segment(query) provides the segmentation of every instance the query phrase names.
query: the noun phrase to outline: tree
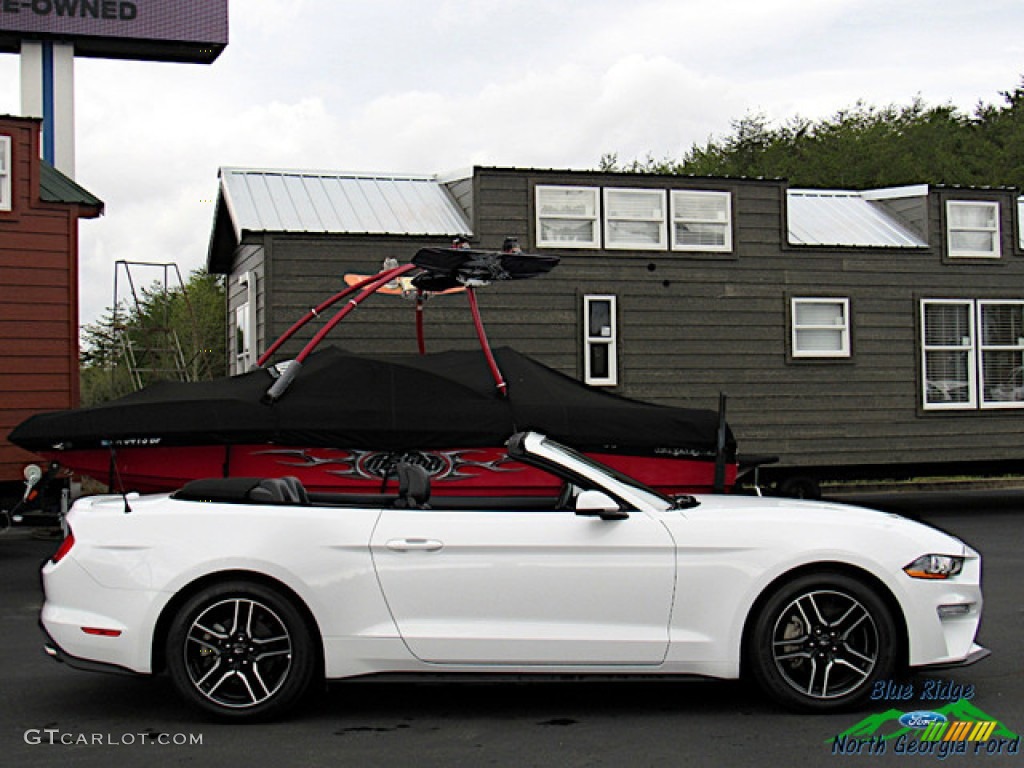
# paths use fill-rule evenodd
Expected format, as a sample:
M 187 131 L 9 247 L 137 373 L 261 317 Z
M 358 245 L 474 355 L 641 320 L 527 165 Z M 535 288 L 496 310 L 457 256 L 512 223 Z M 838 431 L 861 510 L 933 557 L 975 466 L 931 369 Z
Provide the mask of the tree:
M 183 287 L 166 290 L 159 282 L 143 289 L 137 307 L 123 302 L 117 308 L 109 307 L 97 322 L 83 326 L 81 360 L 81 400 L 83 405 L 93 405 L 127 394 L 143 384 L 164 378 L 183 378 L 194 381 L 226 375 L 225 307 L 224 289 L 218 276 L 196 271 L 191 274 Z M 128 358 L 129 347 L 135 357 L 135 369 L 146 368 L 145 372 L 133 371 Z
M 703 144 L 694 144 L 681 159 L 647 157 L 621 165 L 615 153 L 601 157 L 601 170 L 707 176 L 784 178 L 795 186 L 859 189 L 921 183 L 974 186 L 1011 186 L 1024 189 L 1024 86 L 1003 94 L 1003 105 L 978 105 L 971 116 L 950 105 L 928 106 L 919 96 L 909 104 L 878 108 L 861 102 L 818 121 L 797 117 L 773 127 L 763 114 L 749 114 L 731 124 L 731 133 L 719 140 L 713 137 Z

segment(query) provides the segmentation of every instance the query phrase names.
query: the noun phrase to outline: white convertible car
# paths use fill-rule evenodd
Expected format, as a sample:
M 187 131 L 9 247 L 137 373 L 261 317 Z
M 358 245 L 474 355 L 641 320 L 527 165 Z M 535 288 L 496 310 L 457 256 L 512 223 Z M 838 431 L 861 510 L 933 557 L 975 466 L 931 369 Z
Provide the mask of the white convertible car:
M 307 497 L 298 483 L 285 479 L 234 478 L 194 481 L 173 495 L 92 497 L 78 501 L 68 516 L 68 538 L 42 570 L 45 598 L 41 619 L 50 655 L 73 666 L 153 674 L 167 671 L 181 695 L 210 714 L 237 720 L 276 717 L 296 703 L 316 681 L 392 673 L 422 676 L 655 676 L 753 677 L 775 700 L 798 708 L 827 711 L 861 702 L 877 681 L 889 680 L 906 668 L 965 665 L 989 653 L 974 642 L 982 607 L 979 554 L 946 533 L 894 515 L 849 506 L 730 495 L 668 499 L 534 432 L 509 440 L 510 457 L 545 468 L 564 481 L 560 498 L 429 498 L 429 479 L 415 465 L 398 465 L 400 490 L 394 497 Z

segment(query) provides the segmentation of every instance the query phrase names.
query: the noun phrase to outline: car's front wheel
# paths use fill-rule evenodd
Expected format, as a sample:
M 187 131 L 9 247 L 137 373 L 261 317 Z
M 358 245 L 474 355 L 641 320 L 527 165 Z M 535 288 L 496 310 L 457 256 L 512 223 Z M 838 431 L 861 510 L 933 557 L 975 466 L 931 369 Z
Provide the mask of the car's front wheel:
M 825 711 L 847 708 L 863 701 L 877 681 L 891 679 L 898 660 L 898 635 L 891 611 L 875 590 L 860 580 L 842 573 L 818 573 L 800 576 L 783 585 L 770 596 L 757 615 L 749 638 L 748 657 L 753 675 L 768 694 L 784 705 L 804 710 Z
M 281 715 L 305 694 L 316 673 L 316 651 L 306 622 L 291 601 L 276 590 L 258 583 L 246 581 L 230 581 L 210 586 L 190 598 L 177 612 L 167 639 L 166 655 L 169 673 L 176 688 L 186 699 L 206 712 L 229 720 L 261 720 Z

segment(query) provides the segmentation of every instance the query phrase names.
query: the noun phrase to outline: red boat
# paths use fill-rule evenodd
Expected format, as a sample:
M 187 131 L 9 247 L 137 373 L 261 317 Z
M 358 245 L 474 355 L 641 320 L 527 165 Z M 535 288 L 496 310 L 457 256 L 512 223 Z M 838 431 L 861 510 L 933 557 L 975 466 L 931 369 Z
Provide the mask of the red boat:
M 508 348 L 490 349 L 476 302 L 475 287 L 497 280 L 520 279 L 545 273 L 557 264 L 557 257 L 453 248 L 420 250 L 411 262 L 359 280 L 309 312 L 267 350 L 250 373 L 203 382 L 160 382 L 104 405 L 32 416 L 11 433 L 10 441 L 79 473 L 106 481 L 115 490 L 170 491 L 193 479 L 218 476 L 265 477 L 296 476 L 312 492 L 381 493 L 394 478 L 394 466 L 400 461 L 416 463 L 428 470 L 434 495 L 549 495 L 549 475 L 505 459 L 504 442 L 515 431 L 538 430 L 664 492 L 672 494 L 727 490 L 736 479 L 735 441 L 719 412 L 652 405 L 590 388 Z M 419 355 L 357 356 L 329 346 L 318 349 L 326 335 L 360 303 L 385 287 L 402 289 L 416 299 Z M 430 292 L 465 291 L 483 352 L 424 353 L 422 302 Z M 345 303 L 292 361 L 271 365 L 273 353 L 307 323 L 346 299 Z

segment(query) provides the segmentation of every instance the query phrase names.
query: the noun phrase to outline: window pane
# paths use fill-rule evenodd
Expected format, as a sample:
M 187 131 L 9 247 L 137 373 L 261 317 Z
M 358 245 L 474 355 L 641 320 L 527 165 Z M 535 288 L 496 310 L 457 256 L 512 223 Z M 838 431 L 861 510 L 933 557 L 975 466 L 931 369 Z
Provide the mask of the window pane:
M 843 305 L 838 303 L 808 302 L 796 303 L 796 322 L 798 326 L 817 325 L 830 325 L 841 326 L 845 325 Z
M 611 303 L 607 301 L 591 301 L 589 304 L 589 334 L 590 338 L 612 338 L 612 331 Z
M 935 351 L 926 353 L 926 403 L 966 403 L 970 401 L 970 387 L 968 370 L 969 356 L 967 352 L 953 351 Z
M 589 344 L 590 364 L 590 374 L 591 378 L 602 379 L 606 379 L 610 377 L 609 356 L 609 346 L 605 344 Z
M 983 355 L 983 373 L 985 385 L 985 401 L 990 402 L 1015 402 L 1024 401 L 1024 381 L 1022 381 L 1022 365 L 1024 365 L 1024 354 L 1018 351 L 989 351 Z
M 12 209 L 11 177 L 10 170 L 11 160 L 10 156 L 11 152 L 11 138 L 8 136 L 0 136 L 0 210 L 9 211 Z
M 690 223 L 680 223 L 675 224 L 676 242 L 679 245 L 708 246 L 724 246 L 726 242 L 726 225 Z
M 982 308 L 983 343 L 987 345 L 1000 346 L 1024 346 L 1024 305 L 1006 304 L 984 304 Z
M 991 232 L 963 231 L 954 231 L 950 233 L 950 242 L 952 249 L 958 252 L 972 252 L 995 253 L 995 234 Z
M 609 218 L 639 219 L 663 219 L 664 194 L 660 192 L 655 193 L 635 191 L 607 190 L 607 214 Z
M 236 308 L 236 328 L 235 339 L 236 355 L 241 356 L 245 354 L 249 351 L 249 341 L 250 337 L 248 303 Z
M 997 206 L 989 204 L 970 205 L 956 204 L 949 207 L 950 223 L 951 227 L 984 228 L 994 229 L 996 225 L 996 218 Z
M 723 195 L 690 195 L 675 193 L 674 198 L 674 218 L 678 220 L 714 222 L 718 221 L 725 222 L 727 218 L 727 197 Z
M 540 240 L 544 242 L 562 241 L 567 242 L 592 242 L 596 240 L 594 232 L 595 221 L 582 221 L 549 219 L 541 221 L 541 235 Z
M 613 244 L 651 244 L 656 245 L 661 242 L 661 234 L 659 222 L 623 221 L 610 221 L 608 225 L 608 241 Z
M 538 194 L 541 216 L 575 216 L 591 218 L 596 216 L 596 190 L 591 188 L 577 189 L 562 189 L 538 188 Z
M 841 352 L 843 348 L 843 331 L 839 330 L 811 329 L 798 329 L 796 333 L 797 352 Z
M 925 309 L 925 344 L 931 346 L 970 346 L 970 326 L 969 309 L 968 305 L 946 304 L 926 304 Z

